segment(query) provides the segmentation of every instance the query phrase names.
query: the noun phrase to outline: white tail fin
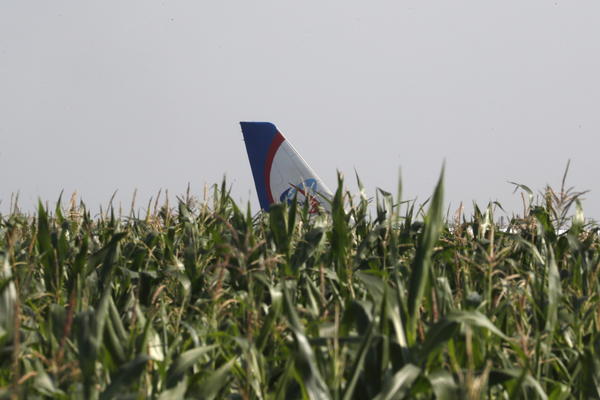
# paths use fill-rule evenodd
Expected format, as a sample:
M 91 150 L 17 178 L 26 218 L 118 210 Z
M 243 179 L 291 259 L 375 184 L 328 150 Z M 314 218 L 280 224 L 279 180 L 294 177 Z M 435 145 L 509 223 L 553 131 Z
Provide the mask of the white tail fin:
M 308 202 L 310 213 L 317 213 L 321 207 L 326 211 L 330 211 L 330 201 L 333 197 L 332 193 L 291 144 L 283 136 L 271 122 L 240 122 L 260 204 L 263 209 L 268 210 L 271 204 L 279 202 L 291 202 L 296 196 L 299 203 Z

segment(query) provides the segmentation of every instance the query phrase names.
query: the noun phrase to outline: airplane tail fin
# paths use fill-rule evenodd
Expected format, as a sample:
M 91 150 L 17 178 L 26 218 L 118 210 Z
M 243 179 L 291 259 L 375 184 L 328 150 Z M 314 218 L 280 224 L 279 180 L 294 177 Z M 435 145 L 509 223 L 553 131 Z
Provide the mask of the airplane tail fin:
M 320 207 L 330 212 L 330 201 L 333 197 L 332 193 L 291 144 L 283 136 L 271 122 L 240 122 L 261 208 L 267 211 L 271 204 L 281 202 L 291 202 L 296 195 L 300 203 L 308 202 L 310 213 L 317 213 Z

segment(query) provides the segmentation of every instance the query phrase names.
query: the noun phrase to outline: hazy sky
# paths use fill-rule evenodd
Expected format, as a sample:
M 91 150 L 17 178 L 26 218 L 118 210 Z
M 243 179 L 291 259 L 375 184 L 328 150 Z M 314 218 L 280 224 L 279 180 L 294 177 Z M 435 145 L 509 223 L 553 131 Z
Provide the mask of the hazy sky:
M 401 167 L 406 197 L 424 199 L 431 193 L 444 159 L 446 163 L 446 198 L 454 209 L 461 203 L 500 201 L 509 212 L 521 210 L 519 197 L 507 181 L 518 181 L 540 191 L 547 183 L 558 187 L 568 158 L 572 160 L 568 183 L 579 190 L 590 189 L 584 204 L 586 215 L 600 220 L 600 187 L 598 168 L 600 118 L 600 2 L 594 1 L 353 1 L 21 1 L 2 0 L 0 10 L 0 209 L 6 211 L 12 193 L 20 191 L 22 208 L 31 210 L 38 198 L 55 201 L 63 188 L 68 194 L 76 190 L 93 209 L 107 202 L 115 190 L 126 208 L 136 187 L 140 203 L 167 187 L 172 197 L 182 194 L 190 181 L 193 194 L 200 194 L 205 183 L 219 182 L 225 173 L 233 186 L 234 198 L 258 204 L 238 120 L 273 121 L 333 190 L 338 169 L 344 173 L 352 190 L 356 168 L 371 195 L 377 186 L 394 192 Z

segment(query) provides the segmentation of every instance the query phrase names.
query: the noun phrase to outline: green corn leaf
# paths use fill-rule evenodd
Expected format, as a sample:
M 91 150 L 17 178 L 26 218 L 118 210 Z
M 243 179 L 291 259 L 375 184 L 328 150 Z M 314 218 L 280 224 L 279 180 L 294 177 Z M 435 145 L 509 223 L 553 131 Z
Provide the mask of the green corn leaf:
M 483 314 L 477 311 L 453 311 L 446 316 L 446 320 L 451 323 L 451 322 L 460 323 L 466 324 L 473 327 L 485 328 L 506 341 L 510 341 L 510 338 L 501 331 Z
M 235 364 L 237 360 L 235 358 L 230 360 L 201 381 L 201 382 L 194 386 L 194 393 L 203 399 L 210 400 L 217 398 L 221 390 L 228 384 L 229 380 L 228 375 Z
M 445 370 L 439 369 L 427 375 L 429 382 L 437 400 L 453 400 L 459 398 L 459 391 L 458 386 L 452 374 Z
M 113 376 L 112 382 L 100 396 L 100 400 L 106 400 L 115 398 L 119 395 L 122 395 L 126 388 L 127 388 L 138 381 L 143 373 L 150 358 L 144 354 L 140 354 L 134 359 L 121 366 Z
M 515 186 L 515 191 L 518 189 L 520 189 L 524 191 L 528 194 L 529 204 L 530 204 L 533 202 L 534 194 L 533 190 L 527 186 L 525 185 L 514 182 L 510 182 L 509 180 L 509 183 Z
M 547 251 L 548 284 L 547 293 L 548 303 L 546 319 L 546 329 L 549 333 L 549 339 L 551 339 L 557 323 L 558 315 L 558 308 L 561 296 L 561 285 L 558 267 L 554 258 L 554 252 L 550 247 Z
M 11 268 L 8 257 L 4 252 L 0 251 L 0 345 L 3 340 L 12 340 L 14 333 L 15 307 L 17 303 L 17 294 L 13 279 Z
M 269 209 L 269 225 L 273 240 L 279 252 L 285 255 L 289 254 L 289 241 L 287 225 L 287 216 L 285 212 L 285 205 L 280 203 L 272 204 Z
M 346 268 L 345 261 L 349 243 L 349 231 L 347 217 L 344 209 L 343 190 L 343 176 L 338 171 L 338 186 L 332 202 L 332 223 L 330 239 L 331 241 L 331 254 L 337 268 L 336 272 L 340 280 L 345 281 L 347 273 Z
M 169 389 L 163 390 L 157 400 L 173 400 L 184 399 L 185 394 L 188 388 L 188 377 L 184 376 L 177 384 L 177 385 Z
M 47 373 L 42 367 L 41 363 L 36 363 L 36 373 L 34 381 L 33 386 L 38 393 L 51 398 L 56 399 L 67 399 L 66 395 L 63 390 L 60 389 L 56 383 Z
M 55 255 L 55 251 L 52 242 L 50 231 L 50 222 L 46 210 L 41 201 L 38 202 L 38 218 L 37 241 L 37 245 L 41 258 L 44 269 L 44 279 L 48 289 L 53 291 L 58 289 L 60 284 L 60 278 L 59 271 Z
M 367 354 L 371 348 L 371 343 L 373 338 L 375 325 L 374 323 L 371 323 L 368 328 L 366 334 L 365 334 L 360 346 L 360 349 L 351 369 L 350 379 L 344 391 L 343 400 L 349 400 L 353 398 L 355 389 L 359 378 L 361 373 L 365 367 L 365 361 Z
M 430 357 L 432 352 L 442 346 L 458 332 L 459 322 L 447 318 L 443 318 L 431 327 L 427 332 L 423 346 L 421 350 L 421 359 L 425 360 Z
M 443 223 L 443 189 L 444 170 L 443 168 L 433 195 L 428 213 L 425 219 L 425 226 L 419 238 L 410 277 L 408 291 L 408 324 L 407 339 L 410 346 L 416 342 L 416 334 L 418 319 L 420 314 L 419 311 L 429 278 L 433 249 L 438 239 Z
M 514 398 L 518 398 L 517 396 L 523 387 L 531 388 L 536 394 L 538 399 L 546 400 L 548 397 L 541 384 L 524 369 L 516 368 L 509 368 L 507 369 L 495 369 L 490 372 L 489 377 L 489 384 L 492 386 L 498 384 L 508 384 L 512 383 L 510 391 L 514 394 Z
M 296 357 L 295 366 L 302 378 L 302 382 L 310 398 L 316 400 L 323 400 L 331 398 L 328 388 L 322 377 L 313 351 L 308 340 L 305 335 L 303 327 L 294 308 L 288 289 L 283 285 L 285 313 L 293 333 L 296 344 Z
M 405 397 L 410 390 L 413 383 L 421 373 L 421 369 L 411 364 L 407 364 L 390 378 L 385 384 L 383 390 L 372 400 L 382 400 L 401 399 Z
M 170 388 L 174 387 L 189 369 L 205 355 L 218 347 L 218 345 L 206 345 L 189 350 L 179 355 L 172 364 L 167 374 L 167 387 Z

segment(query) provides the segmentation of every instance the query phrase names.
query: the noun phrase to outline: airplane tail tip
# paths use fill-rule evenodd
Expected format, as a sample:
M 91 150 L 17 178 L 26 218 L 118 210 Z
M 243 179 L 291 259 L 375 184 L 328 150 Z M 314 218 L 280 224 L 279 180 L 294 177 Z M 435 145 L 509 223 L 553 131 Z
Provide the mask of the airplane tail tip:
M 277 130 L 276 126 L 273 123 L 269 122 L 243 121 L 240 121 L 240 125 L 245 139 L 251 136 L 264 135 L 272 136 Z

